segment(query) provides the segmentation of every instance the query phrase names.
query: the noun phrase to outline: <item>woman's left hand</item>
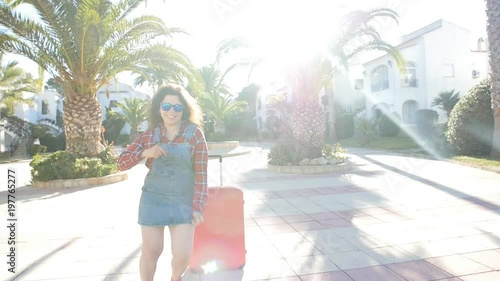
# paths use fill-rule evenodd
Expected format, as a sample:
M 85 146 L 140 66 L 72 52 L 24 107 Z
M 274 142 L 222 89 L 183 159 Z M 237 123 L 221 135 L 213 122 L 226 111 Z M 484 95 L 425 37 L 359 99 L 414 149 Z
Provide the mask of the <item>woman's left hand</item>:
M 196 226 L 200 224 L 204 221 L 203 218 L 202 214 L 199 212 L 193 212 L 192 224 Z

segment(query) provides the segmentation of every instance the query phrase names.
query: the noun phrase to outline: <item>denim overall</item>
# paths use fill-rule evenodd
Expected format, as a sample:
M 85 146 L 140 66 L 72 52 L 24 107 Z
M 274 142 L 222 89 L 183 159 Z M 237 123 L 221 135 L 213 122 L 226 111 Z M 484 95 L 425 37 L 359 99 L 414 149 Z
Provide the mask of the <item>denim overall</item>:
M 145 179 L 139 205 L 138 224 L 148 226 L 162 226 L 180 224 L 190 224 L 192 217 L 192 207 L 195 184 L 195 177 L 191 155 L 191 146 L 188 141 L 194 136 L 195 125 L 189 124 L 185 131 L 185 137 L 186 141 L 183 143 L 161 143 L 160 129 L 156 128 L 154 132 L 154 142 L 167 151 L 167 155 L 159 157 L 153 160 L 152 166 Z

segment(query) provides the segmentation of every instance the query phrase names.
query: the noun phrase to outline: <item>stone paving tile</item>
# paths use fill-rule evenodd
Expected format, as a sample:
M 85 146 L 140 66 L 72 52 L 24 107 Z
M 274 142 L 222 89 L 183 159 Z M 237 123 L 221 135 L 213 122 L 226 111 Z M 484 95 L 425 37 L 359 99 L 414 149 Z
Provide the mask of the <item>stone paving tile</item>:
M 465 238 L 457 238 L 453 239 L 446 239 L 435 241 L 442 247 L 450 250 L 453 251 L 458 254 L 474 252 L 478 251 L 489 250 L 489 247 L 482 245 L 474 243 Z
M 321 253 L 311 242 L 302 242 L 300 243 L 291 244 L 287 243 L 276 243 L 275 246 L 277 249 L 280 255 L 285 258 L 302 257 L 318 255 L 322 254 Z
M 371 267 L 368 267 L 356 269 L 351 269 L 343 271 L 355 281 L 368 281 L 366 280 L 373 281 L 406 281 L 404 279 L 386 267 L 384 266 L 375 266 Z
M 301 281 L 352 281 L 352 279 L 345 273 L 341 271 L 334 271 L 332 272 L 320 273 L 300 276 Z
M 283 259 L 271 260 L 273 261 L 265 260 L 252 260 L 247 260 L 244 270 L 244 280 L 257 280 L 277 278 L 290 277 L 296 276 L 296 274 L 290 265 Z
M 463 276 L 460 276 L 460 279 L 464 281 L 493 281 L 500 280 L 500 272 L 496 271 L 492 271 L 494 272 L 489 272 L 476 274 Z
M 321 255 L 314 255 L 316 256 L 302 257 L 295 257 L 286 259 L 287 263 L 293 268 L 294 272 L 298 275 L 303 275 L 317 273 L 333 271 L 339 270 L 339 268 L 330 260 L 325 256 Z
M 308 240 L 298 232 L 295 232 L 291 233 L 282 233 L 267 235 L 267 239 L 273 243 L 273 244 L 277 244 L 282 243 L 291 245 L 295 243 L 298 243 L 307 242 Z
M 315 220 L 324 220 L 333 219 L 337 219 L 341 218 L 336 212 L 328 211 L 327 212 L 313 213 L 308 215 Z
M 348 227 L 352 226 L 351 220 L 350 222 L 349 220 L 342 218 L 337 218 L 339 219 L 334 219 L 320 220 L 319 223 L 328 228 L 333 228 Z
M 348 237 L 343 236 L 346 240 L 347 241 L 355 247 L 362 250 L 369 249 L 380 248 L 389 246 L 387 242 L 380 239 L 375 236 L 369 235 L 362 235 L 358 236 L 352 235 L 354 236 L 346 236 Z
M 472 243 L 485 246 L 489 249 L 495 249 L 500 248 L 500 234 L 488 233 L 486 234 L 472 235 L 468 236 L 464 236 L 463 238 Z
M 288 233 L 292 233 L 295 232 L 295 229 L 291 226 L 288 224 L 274 224 L 272 225 L 268 225 L 260 226 L 260 227 L 265 234 Z
M 367 267 L 371 266 L 380 265 L 380 262 L 372 258 L 362 251 L 357 250 L 355 251 L 347 251 L 345 252 L 328 254 L 327 257 L 335 263 L 341 270 L 349 269 Z
M 491 271 L 492 269 L 488 267 L 467 258 L 459 255 L 454 255 L 450 256 L 446 256 L 424 259 L 428 262 L 446 271 L 455 276 L 459 276 L 463 275 L 479 273 Z
M 356 250 L 356 247 L 354 246 L 346 240 L 341 238 L 336 238 L 338 239 L 330 240 L 318 240 L 314 242 L 315 247 L 319 249 L 322 253 L 327 254 L 350 251 Z
M 399 245 L 399 247 L 416 256 L 423 259 L 442 256 L 453 255 L 454 251 L 441 247 L 439 242 L 434 241 L 432 242 L 423 242 Z
M 419 258 L 406 251 L 403 249 L 396 246 L 390 246 L 386 247 L 376 248 L 364 250 L 367 254 L 383 264 L 387 264 L 401 262 L 418 260 Z
M 294 276 L 295 277 L 291 277 L 277 278 L 269 279 L 255 280 L 258 281 L 300 281 L 302 280 L 298 277 Z M 230 279 L 226 280 L 229 281 L 230 281 Z M 219 281 L 223 281 L 221 280 L 216 280 Z
M 297 231 L 302 231 L 313 230 L 324 229 L 328 227 L 316 221 L 309 221 L 307 222 L 302 222 L 290 223 L 290 227 L 291 226 Z
M 267 225 L 282 224 L 286 223 L 281 217 L 277 216 L 272 216 L 274 217 L 265 217 L 255 218 L 254 220 L 256 224 L 260 226 Z
M 399 263 L 385 265 L 390 269 L 405 279 L 409 281 L 434 280 L 437 280 L 445 278 L 453 277 L 452 275 L 423 260 L 414 261 Z
M 300 214 L 296 215 L 288 215 L 282 216 L 282 219 L 286 221 L 287 223 L 291 223 L 306 222 L 314 221 L 314 219 L 310 216 L 307 214 Z
M 500 270 L 500 252 L 493 250 L 487 250 L 489 251 L 484 251 L 471 253 L 463 254 L 461 255 L 463 256 L 495 270 Z

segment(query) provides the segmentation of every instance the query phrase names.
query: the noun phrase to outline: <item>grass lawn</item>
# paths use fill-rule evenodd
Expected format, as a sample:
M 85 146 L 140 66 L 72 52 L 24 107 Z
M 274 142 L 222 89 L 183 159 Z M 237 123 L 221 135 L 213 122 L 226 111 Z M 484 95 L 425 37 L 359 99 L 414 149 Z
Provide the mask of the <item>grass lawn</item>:
M 480 157 L 460 156 L 454 156 L 449 159 L 452 161 L 457 162 L 471 166 L 495 171 L 500 172 L 500 159 L 493 159 L 486 157 Z
M 398 136 L 396 137 L 378 137 L 367 144 L 360 138 L 355 138 L 338 140 L 342 147 L 346 148 L 350 147 L 374 149 L 404 152 L 419 148 L 419 145 L 411 138 L 407 136 Z M 448 160 L 470 166 L 500 172 L 500 159 L 493 159 L 486 157 L 457 156 L 449 156 Z
M 397 151 L 410 149 L 414 149 L 419 148 L 418 144 L 411 138 L 406 136 L 399 136 L 395 137 L 378 137 L 371 141 L 370 143 L 366 144 L 363 139 L 359 138 L 354 138 L 338 140 L 342 147 L 349 147 L 364 148 L 377 149 Z

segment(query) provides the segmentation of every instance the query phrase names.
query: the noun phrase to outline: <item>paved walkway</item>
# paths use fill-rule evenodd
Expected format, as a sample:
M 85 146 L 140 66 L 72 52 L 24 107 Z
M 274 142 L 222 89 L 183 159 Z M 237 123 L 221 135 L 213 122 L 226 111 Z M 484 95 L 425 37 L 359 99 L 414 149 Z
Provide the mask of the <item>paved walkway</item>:
M 241 281 L 245 280 L 306 281 L 402 281 L 406 280 L 487 281 L 500 280 L 500 174 L 444 162 L 364 150 L 350 150 L 353 168 L 349 173 L 321 175 L 291 175 L 272 173 L 266 169 L 267 150 L 248 145 L 252 153 L 224 159 L 224 184 L 242 187 L 245 195 L 247 263 L 245 269 L 202 276 L 187 274 L 183 280 Z M 1 264 L 0 280 L 71 280 L 75 281 L 112 280 L 139 280 L 138 263 L 140 252 L 140 230 L 136 222 L 138 200 L 141 184 L 147 169 L 141 165 L 130 170 L 128 181 L 94 188 L 55 190 L 36 190 L 30 187 L 19 187 L 16 194 L 17 204 L 17 256 L 16 275 L 7 271 L 5 259 Z M 167 253 L 160 258 L 156 280 L 169 280 L 170 258 Z M 210 186 L 219 182 L 218 160 L 209 160 Z M 8 249 L 6 227 L 0 233 L 0 254 L 7 260 Z M 25 163 L 17 163 L 23 182 L 30 182 Z M 7 207 L 4 199 L 0 203 L 2 218 L 6 217 Z M 9 165 L 0 165 L 3 178 Z M 5 190 L 0 192 L 2 198 L 7 197 Z

